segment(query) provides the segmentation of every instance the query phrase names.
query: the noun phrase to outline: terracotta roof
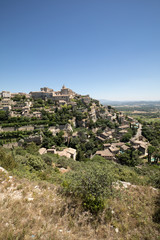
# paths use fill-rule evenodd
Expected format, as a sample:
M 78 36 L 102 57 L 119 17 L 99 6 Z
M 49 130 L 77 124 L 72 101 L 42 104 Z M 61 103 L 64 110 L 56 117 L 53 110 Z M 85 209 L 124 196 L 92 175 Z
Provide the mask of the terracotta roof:
M 119 126 L 119 129 L 124 129 L 129 128 L 129 127 L 128 123 L 127 125 L 123 125 Z
M 62 151 L 57 151 L 56 153 L 60 156 L 64 156 L 68 158 L 72 157 L 71 156 L 72 153 L 74 155 L 76 153 L 76 149 L 71 148 L 67 148 Z
M 109 143 L 107 143 L 102 145 L 105 147 L 110 147 L 112 145 Z
M 70 158 L 70 153 L 68 153 L 65 151 L 57 151 L 57 154 L 60 156 L 64 156 L 68 158 Z
M 105 141 L 105 139 L 99 136 L 97 136 L 97 138 L 98 140 Z
M 124 142 L 118 142 L 116 143 L 112 143 L 112 146 L 120 147 L 120 146 L 124 145 Z
M 132 141 L 132 143 L 137 145 L 146 146 L 148 145 L 148 142 L 141 141 L 135 140 L 136 141 Z
M 129 149 L 129 147 L 124 144 L 124 145 L 121 146 L 121 149 L 125 151 Z
M 112 146 L 108 148 L 110 149 L 109 150 L 112 152 L 120 151 L 119 150 L 119 148 Z
M 103 157 L 113 157 L 113 155 L 110 151 L 109 149 L 104 149 L 106 150 L 98 151 L 96 153 L 97 155 L 101 155 Z
M 76 153 L 76 149 L 71 148 L 68 148 L 64 150 L 68 152 L 68 153 L 75 154 Z

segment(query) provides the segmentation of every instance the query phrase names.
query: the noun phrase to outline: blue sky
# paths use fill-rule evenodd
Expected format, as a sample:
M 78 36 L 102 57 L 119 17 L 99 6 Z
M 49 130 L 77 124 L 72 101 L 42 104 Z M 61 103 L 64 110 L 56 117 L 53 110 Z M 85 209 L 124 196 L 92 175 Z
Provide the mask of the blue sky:
M 44 0 L 0 0 L 0 91 L 4 90 L 8 90 L 12 92 L 27 92 L 39 90 L 42 87 L 47 86 L 55 90 L 59 90 L 63 84 L 81 94 L 89 94 L 93 97 L 98 99 L 121 100 L 160 100 L 160 0 Z

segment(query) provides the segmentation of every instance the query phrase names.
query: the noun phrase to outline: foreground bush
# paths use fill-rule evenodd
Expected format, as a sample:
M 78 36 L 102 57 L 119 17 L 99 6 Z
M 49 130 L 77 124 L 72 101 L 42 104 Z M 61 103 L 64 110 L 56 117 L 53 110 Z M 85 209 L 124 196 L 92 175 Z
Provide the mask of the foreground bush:
M 40 157 L 42 156 L 36 156 L 28 153 L 24 156 L 16 156 L 16 159 L 19 164 L 22 164 L 28 166 L 33 169 L 39 171 L 37 170 L 41 170 L 43 169 L 47 166 L 46 165 L 42 158 Z
M 108 169 L 104 167 L 103 169 L 98 163 L 93 163 L 95 164 L 87 164 L 80 169 L 76 172 L 71 172 L 67 174 L 63 183 L 63 186 L 66 192 L 73 195 L 77 198 L 77 197 L 81 199 L 83 203 L 84 208 L 94 214 L 96 214 L 100 211 L 104 209 L 105 205 L 105 199 L 111 196 L 112 194 L 112 180 L 113 180 L 110 172 L 108 172 Z

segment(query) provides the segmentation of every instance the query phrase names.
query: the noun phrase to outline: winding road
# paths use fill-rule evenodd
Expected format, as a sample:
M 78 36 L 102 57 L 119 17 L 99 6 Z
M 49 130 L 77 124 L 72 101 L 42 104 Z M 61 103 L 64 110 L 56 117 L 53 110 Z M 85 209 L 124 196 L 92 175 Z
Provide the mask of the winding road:
M 134 141 L 139 140 L 139 137 L 142 136 L 142 124 L 139 123 L 139 127 L 138 127 L 136 135 L 130 140 Z

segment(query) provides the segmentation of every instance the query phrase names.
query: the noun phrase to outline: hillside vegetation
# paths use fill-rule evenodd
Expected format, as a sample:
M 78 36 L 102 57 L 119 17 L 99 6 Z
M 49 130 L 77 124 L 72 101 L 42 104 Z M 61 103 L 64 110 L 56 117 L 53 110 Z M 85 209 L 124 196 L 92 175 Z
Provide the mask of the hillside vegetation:
M 86 162 L 80 162 L 50 154 L 40 156 L 33 147 L 22 148 L 18 148 L 13 151 L 1 149 L 0 153 L 1 161 L 0 165 L 9 170 L 9 173 L 0 170 L 1 205 L 0 210 L 0 228 L 4 230 L 0 234 L 0 239 L 53 239 L 57 240 L 64 239 L 154 239 L 159 239 L 159 224 L 160 220 L 159 197 L 159 167 L 155 165 L 151 166 L 145 165 L 138 168 L 133 168 L 121 165 L 104 159 L 98 156 Z

